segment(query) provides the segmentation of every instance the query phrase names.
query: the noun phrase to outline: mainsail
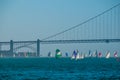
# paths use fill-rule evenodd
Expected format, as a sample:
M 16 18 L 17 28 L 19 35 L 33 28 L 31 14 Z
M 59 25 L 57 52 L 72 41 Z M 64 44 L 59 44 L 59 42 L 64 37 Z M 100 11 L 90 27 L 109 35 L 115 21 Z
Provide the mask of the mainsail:
M 94 52 L 93 51 L 92 57 L 98 57 L 97 50 Z
M 48 54 L 48 57 L 52 57 L 52 53 L 50 51 Z
M 84 54 L 82 52 L 80 55 L 80 59 L 83 59 L 84 58 Z
M 89 50 L 88 57 L 91 57 L 92 56 L 91 51 L 92 50 Z
M 106 58 L 109 58 L 110 56 L 110 52 L 108 51 L 106 55 Z
M 66 51 L 65 56 L 68 57 L 68 53 Z
M 118 55 L 117 51 L 115 52 L 114 53 L 114 57 L 118 57 L 117 53 Z
M 71 59 L 75 59 L 77 55 L 77 53 L 74 49 Z
M 102 57 L 102 53 L 100 51 L 98 54 L 98 57 Z

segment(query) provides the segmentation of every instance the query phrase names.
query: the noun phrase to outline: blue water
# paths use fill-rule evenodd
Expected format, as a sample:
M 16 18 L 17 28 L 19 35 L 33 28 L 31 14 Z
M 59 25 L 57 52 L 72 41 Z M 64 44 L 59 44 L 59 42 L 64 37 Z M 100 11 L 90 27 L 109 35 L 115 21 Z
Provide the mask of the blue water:
M 52 58 L 0 58 L 0 80 L 120 80 L 120 61 L 119 61 L 114 58 L 107 59 L 103 58 L 87 58 L 80 60 L 72 60 L 69 58 L 62 58 L 58 59 Z

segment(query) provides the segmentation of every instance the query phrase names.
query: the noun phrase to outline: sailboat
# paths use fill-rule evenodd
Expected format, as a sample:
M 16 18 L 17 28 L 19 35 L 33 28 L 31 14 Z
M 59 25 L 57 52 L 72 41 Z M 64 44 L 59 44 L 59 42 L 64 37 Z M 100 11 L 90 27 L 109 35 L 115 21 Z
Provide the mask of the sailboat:
M 78 49 L 76 52 L 74 49 L 71 59 L 75 59 L 78 60 L 79 59 L 83 59 L 84 57 L 84 55 L 82 53 L 80 56 Z
M 76 57 L 76 61 L 78 59 L 80 59 L 80 57 L 79 53 L 77 53 Z
M 50 51 L 48 54 L 48 57 L 52 57 L 52 53 Z
M 97 49 L 94 53 L 93 51 L 92 57 L 97 57 L 98 56 L 97 53 Z
M 118 57 L 117 53 L 118 55 L 117 50 L 115 53 L 114 51 L 114 56 L 115 58 Z
M 72 55 L 71 59 L 75 59 L 75 55 L 72 54 Z
M 62 55 L 62 54 L 59 49 L 56 49 L 56 53 L 55 56 L 56 58 L 60 58 Z
M 81 53 L 80 55 L 80 59 L 83 59 L 84 58 L 84 54 Z
M 105 58 L 109 58 L 110 56 L 110 52 L 108 51 Z
M 98 54 L 99 59 L 101 56 L 102 58 L 102 53 L 100 51 Z
M 76 60 L 79 59 L 80 59 L 80 55 L 78 49 L 76 52 Z
M 75 59 L 77 54 L 75 50 L 74 49 L 71 59 Z
M 68 53 L 66 51 L 65 56 L 68 57 Z
M 92 50 L 89 50 L 88 57 L 91 57 L 92 56 L 91 51 Z

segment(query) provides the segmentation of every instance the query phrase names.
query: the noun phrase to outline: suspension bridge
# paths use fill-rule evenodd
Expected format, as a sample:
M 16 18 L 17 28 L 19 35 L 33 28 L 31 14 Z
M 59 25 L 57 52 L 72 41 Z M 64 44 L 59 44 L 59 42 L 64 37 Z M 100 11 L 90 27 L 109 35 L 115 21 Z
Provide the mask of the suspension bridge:
M 40 40 L 40 39 L 35 40 L 37 41 L 15 41 L 11 40 L 7 42 L 0 42 L 0 53 L 4 54 L 5 53 L 12 54 L 16 52 L 18 50 L 25 47 L 30 49 L 34 51 L 36 55 L 36 56 L 40 56 L 40 52 L 41 48 L 40 49 L 41 44 L 63 44 L 68 43 L 66 44 L 75 43 L 119 43 L 120 41 L 120 10 L 120 3 L 116 5 L 105 11 L 81 23 L 69 28 L 69 29 L 63 31 L 53 35 Z M 7 50 L 2 46 L 7 46 L 8 48 L 8 50 Z

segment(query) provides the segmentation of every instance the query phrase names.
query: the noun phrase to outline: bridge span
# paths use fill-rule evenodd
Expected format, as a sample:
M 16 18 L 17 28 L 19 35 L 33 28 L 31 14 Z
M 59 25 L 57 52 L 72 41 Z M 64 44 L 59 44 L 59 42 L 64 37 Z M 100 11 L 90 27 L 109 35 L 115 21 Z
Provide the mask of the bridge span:
M 0 42 L 0 46 L 5 45 L 9 45 L 10 47 L 10 49 L 8 50 L 0 50 L 0 53 L 8 53 L 13 54 L 14 53 L 14 49 L 17 47 L 14 47 L 15 44 L 24 44 L 22 45 L 21 45 L 18 47 L 17 48 L 20 48 L 28 46 L 33 44 L 37 44 L 36 45 L 37 52 L 36 50 L 37 56 L 40 56 L 40 44 L 64 44 L 79 43 L 113 43 L 118 42 L 116 43 L 120 42 L 120 39 L 96 39 L 82 40 L 39 40 L 39 39 L 35 41 L 16 41 L 10 40 L 10 42 Z

